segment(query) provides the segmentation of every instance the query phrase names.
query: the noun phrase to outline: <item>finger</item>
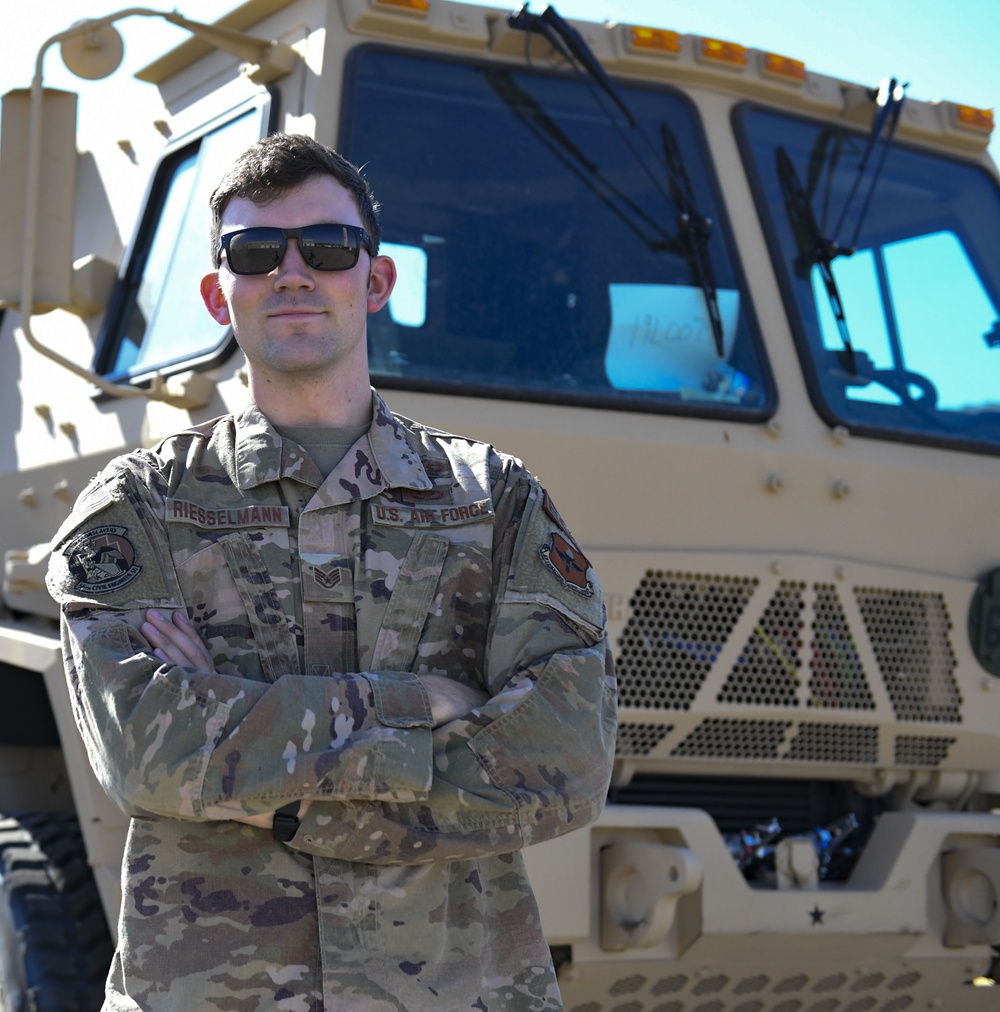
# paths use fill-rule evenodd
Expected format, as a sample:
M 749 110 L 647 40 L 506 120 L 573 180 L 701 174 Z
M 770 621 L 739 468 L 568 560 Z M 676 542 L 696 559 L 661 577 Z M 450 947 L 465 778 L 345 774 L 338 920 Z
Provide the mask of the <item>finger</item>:
M 196 631 L 187 621 L 185 615 L 178 620 L 179 612 L 175 613 L 172 621 L 155 610 L 150 610 L 147 614 L 147 621 L 142 627 L 143 634 L 147 636 L 157 656 L 170 662 L 199 671 L 211 671 L 214 666 L 211 658 L 200 639 Z
M 184 666 L 190 665 L 191 661 L 181 644 L 177 643 L 151 620 L 142 625 L 141 631 L 153 648 L 153 652 L 160 660 Z
M 187 655 L 193 659 L 200 670 L 210 671 L 214 670 L 214 660 L 201 639 L 197 630 L 192 624 L 185 611 L 179 609 L 173 615 L 174 624 L 184 637 L 184 644 Z

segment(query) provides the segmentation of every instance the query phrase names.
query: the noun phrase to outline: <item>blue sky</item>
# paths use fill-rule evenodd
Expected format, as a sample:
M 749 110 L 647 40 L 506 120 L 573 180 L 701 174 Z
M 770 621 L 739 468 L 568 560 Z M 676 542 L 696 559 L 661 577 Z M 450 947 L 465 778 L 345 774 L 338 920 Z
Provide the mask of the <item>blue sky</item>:
M 815 0 L 559 0 L 555 5 L 563 17 L 638 23 L 715 36 L 801 59 L 812 69 L 872 85 L 889 75 L 910 83 L 910 95 L 925 99 L 946 98 L 981 107 L 1000 106 L 1000 64 L 995 51 L 1000 32 L 1000 1 L 983 0 L 904 0 L 893 4 L 859 0 L 820 3 Z M 0 69 L 0 92 L 31 83 L 35 53 L 45 38 L 78 20 L 122 9 L 127 4 L 96 0 L 3 0 L 3 23 L 8 44 Z M 107 82 L 85 84 L 65 73 L 57 54 L 51 52 L 45 63 L 46 83 L 82 91 L 81 116 L 107 114 L 107 99 L 120 100 L 132 86 L 127 75 L 186 37 L 184 32 L 159 20 L 132 18 L 121 25 L 126 44 L 126 64 Z M 238 5 L 232 0 L 169 0 L 161 9 L 175 9 L 198 20 L 210 21 Z M 533 0 L 528 7 L 540 12 L 547 4 Z M 1000 138 L 991 146 L 996 158 L 1000 152 Z

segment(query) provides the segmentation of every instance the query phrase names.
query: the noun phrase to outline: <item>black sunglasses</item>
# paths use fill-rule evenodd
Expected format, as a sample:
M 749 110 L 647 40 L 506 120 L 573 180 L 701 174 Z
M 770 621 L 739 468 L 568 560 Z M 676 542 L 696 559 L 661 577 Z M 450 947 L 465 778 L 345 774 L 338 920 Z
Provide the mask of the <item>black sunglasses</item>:
M 374 257 L 376 252 L 369 236 L 362 227 L 343 224 L 316 224 L 297 228 L 286 229 L 266 226 L 251 227 L 221 235 L 217 256 L 217 267 L 221 262 L 221 255 L 225 252 L 230 270 L 237 275 L 267 275 L 279 265 L 286 252 L 289 238 L 297 239 L 300 253 L 309 267 L 322 271 L 339 271 L 352 269 L 358 261 L 362 245 Z

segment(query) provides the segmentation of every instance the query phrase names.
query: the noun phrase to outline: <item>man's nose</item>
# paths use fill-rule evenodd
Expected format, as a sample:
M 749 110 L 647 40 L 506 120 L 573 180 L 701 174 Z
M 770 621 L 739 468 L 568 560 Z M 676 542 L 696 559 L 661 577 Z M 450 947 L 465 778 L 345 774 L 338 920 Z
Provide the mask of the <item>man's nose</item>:
M 314 281 L 311 270 L 303 258 L 296 238 L 288 238 L 286 251 L 276 270 L 275 285 L 277 289 L 294 287 L 309 288 L 314 288 Z

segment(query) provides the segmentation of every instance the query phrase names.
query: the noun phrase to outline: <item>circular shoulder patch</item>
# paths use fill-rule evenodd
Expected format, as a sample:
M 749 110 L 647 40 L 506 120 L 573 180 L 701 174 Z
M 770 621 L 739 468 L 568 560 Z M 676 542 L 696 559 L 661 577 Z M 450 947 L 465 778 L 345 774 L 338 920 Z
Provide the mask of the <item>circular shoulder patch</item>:
M 91 594 L 111 593 L 125 587 L 138 577 L 142 569 L 136 562 L 136 555 L 133 543 L 124 536 L 129 528 L 115 525 L 102 525 L 82 533 L 69 542 L 62 554 L 67 557 L 70 571 L 76 579 L 75 590 Z

